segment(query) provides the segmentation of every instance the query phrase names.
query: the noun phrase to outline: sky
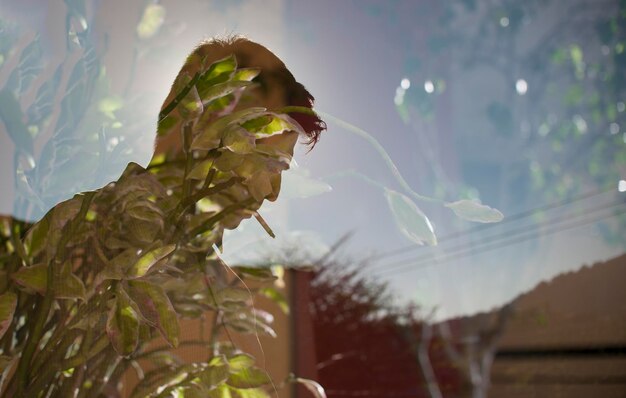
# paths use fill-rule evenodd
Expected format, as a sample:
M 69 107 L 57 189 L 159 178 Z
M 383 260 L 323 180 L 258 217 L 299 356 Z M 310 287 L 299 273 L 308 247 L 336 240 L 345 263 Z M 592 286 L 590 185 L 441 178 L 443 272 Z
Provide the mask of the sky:
M 88 15 L 110 79 L 111 92 L 133 105 L 138 128 L 131 145 L 133 150 L 121 159 L 146 165 L 152 148 L 153 120 L 184 58 L 199 41 L 218 35 L 242 34 L 272 49 L 316 98 L 316 109 L 327 114 L 328 130 L 312 151 L 301 145 L 277 203 L 267 203 L 260 211 L 277 234 L 277 239 L 269 239 L 253 220 L 226 234 L 223 253 L 228 263 L 257 262 L 260 257 L 273 256 L 279 261 L 297 261 L 280 258 L 286 248 L 299 247 L 297 262 L 319 256 L 347 233 L 352 235 L 339 254 L 356 262 L 370 259 L 361 272 L 377 281 L 386 281 L 399 303 L 414 301 L 438 319 L 492 309 L 553 276 L 622 254 L 623 246 L 609 245 L 594 220 L 624 202 L 624 194 L 617 191 L 619 177 L 611 190 L 582 182 L 582 188 L 557 207 L 560 199 L 549 195 L 520 193 L 513 182 L 529 173 L 520 166 L 544 149 L 523 146 L 525 135 L 538 133 L 528 126 L 537 118 L 528 102 L 538 80 L 521 61 L 561 19 L 559 2 L 549 2 L 539 17 L 533 14 L 522 21 L 516 47 L 521 59 L 503 74 L 496 72 L 493 64 L 473 67 L 460 63 L 458 54 L 437 52 L 436 44 L 424 42 L 434 28 L 428 16 L 441 14 L 434 1 L 420 8 L 409 1 L 390 2 L 253 0 L 225 1 L 161 1 L 166 13 L 163 29 L 147 44 L 135 45 L 135 30 L 145 2 L 88 1 Z M 63 37 L 65 6 L 61 0 L 52 0 L 42 5 L 35 1 L 0 1 L 0 16 L 18 24 L 24 33 L 39 33 L 50 71 L 65 57 Z M 428 216 L 441 243 L 433 248 L 418 245 L 403 232 L 402 220 L 395 218 L 388 202 L 389 190 L 407 195 Z M 429 197 L 441 197 L 448 201 L 474 197 L 504 213 L 503 223 L 486 225 L 459 219 L 441 203 L 421 202 L 398 180 L 394 166 L 412 192 Z M 11 213 L 13 198 L 13 145 L 5 131 L 0 134 L 0 212 Z M 503 111 L 492 103 L 493 97 L 513 109 L 511 135 L 487 134 Z M 80 189 L 94 189 L 108 182 L 106 178 L 120 173 L 125 162 L 110 167 L 105 177 L 81 182 Z M 514 27 L 514 15 L 498 14 L 495 18 L 496 37 Z M 470 15 L 460 19 L 469 24 L 459 28 L 468 35 L 482 27 L 471 22 L 471 13 L 461 7 L 456 11 Z M 409 108 L 409 121 L 401 112 L 403 101 L 422 111 Z M 345 127 L 347 123 L 366 131 L 368 139 Z M 135 53 L 141 54 L 134 75 L 130 74 Z M 541 215 L 531 211 L 549 206 Z M 604 220 L 619 229 L 610 216 Z M 593 8 L 584 15 L 602 13 Z

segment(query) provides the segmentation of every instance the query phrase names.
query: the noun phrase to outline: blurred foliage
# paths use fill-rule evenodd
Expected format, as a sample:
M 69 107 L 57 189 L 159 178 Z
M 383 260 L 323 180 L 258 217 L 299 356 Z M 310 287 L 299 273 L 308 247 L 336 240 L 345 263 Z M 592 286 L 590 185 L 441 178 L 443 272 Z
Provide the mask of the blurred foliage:
M 524 209 L 543 203 L 564 200 L 594 189 L 603 190 L 614 188 L 626 173 L 626 106 L 626 2 L 622 0 L 605 1 L 600 4 L 593 1 L 559 2 L 548 0 L 519 1 L 504 0 L 496 2 L 457 0 L 449 2 L 396 3 L 393 7 L 381 7 L 366 1 L 362 6 L 369 14 L 387 21 L 396 20 L 398 26 L 413 26 L 412 30 L 397 38 L 407 49 L 404 82 L 399 85 L 394 100 L 400 117 L 420 134 L 431 125 L 437 131 L 439 121 L 461 109 L 450 109 L 451 100 L 456 98 L 459 108 L 477 109 L 475 105 L 461 103 L 458 99 L 470 100 L 472 95 L 479 96 L 478 104 L 485 103 L 484 112 L 454 126 L 455 143 L 461 172 L 467 182 L 466 193 L 476 192 L 471 185 L 485 186 L 472 170 L 491 170 L 490 176 L 481 173 L 480 179 L 491 178 L 490 185 L 498 187 L 500 194 L 487 192 L 499 207 L 515 206 Z M 608 242 L 623 243 L 626 216 L 613 217 L 619 224 L 617 228 L 604 225 L 602 230 Z M 479 79 L 483 82 L 481 92 L 463 93 L 467 79 Z M 481 158 L 474 152 L 497 144 L 498 149 Z
M 130 153 L 141 136 L 137 131 L 149 127 L 140 123 L 143 119 L 137 114 L 136 99 L 123 99 L 112 94 L 109 88 L 110 84 L 97 49 L 89 33 L 91 28 L 84 14 L 84 1 L 67 1 L 67 53 L 61 63 L 54 68 L 42 54 L 41 38 L 20 32 L 18 27 L 5 22 L 0 34 L 2 62 L 0 70 L 7 78 L 0 82 L 0 118 L 4 125 L 4 131 L 10 136 L 16 147 L 14 162 L 16 196 L 13 216 L 29 220 L 38 219 L 51 207 L 71 194 L 86 189 L 93 189 L 116 178 L 126 165 Z
M 301 126 L 282 111 L 262 108 L 233 109 L 259 71 L 239 68 L 233 55 L 202 68 L 194 77 L 182 75 L 174 84 L 178 96 L 159 114 L 159 134 L 183 134 L 183 152 L 170 156 L 155 156 L 147 169 L 131 162 L 118 179 L 100 189 L 83 193 L 57 204 L 34 224 L 7 217 L 0 218 L 0 362 L 2 395 L 14 397 L 109 396 L 123 387 L 122 376 L 131 366 L 139 370 L 141 380 L 132 393 L 132 397 L 268 397 L 267 389 L 274 385 L 265 371 L 257 367 L 253 358 L 222 339 L 224 330 L 273 336 L 272 315 L 253 306 L 253 297 L 259 294 L 275 302 L 285 312 L 288 306 L 271 268 L 230 268 L 218 257 L 224 228 L 236 228 L 242 219 L 255 216 L 269 234 L 273 232 L 256 211 L 265 199 L 275 200 L 279 194 L 281 172 L 288 169 Z M 20 34 L 16 28 L 4 28 L 0 37 L 3 82 L 0 92 L 0 118 L 16 147 L 15 170 L 19 188 L 15 215 L 35 216 L 51 202 L 71 191 L 79 179 L 95 179 L 98 173 L 111 173 L 111 165 L 125 160 L 121 153 L 132 149 L 133 116 L 127 100 L 110 94 L 106 74 L 89 34 L 90 26 L 82 0 L 69 1 L 66 24 L 68 54 L 50 77 L 43 66 L 38 38 Z M 180 341 L 179 318 L 204 319 L 209 315 L 214 319 L 209 338 L 198 341 Z M 165 11 L 149 3 L 137 28 L 138 39 L 146 39 L 158 33 Z M 202 362 L 184 363 L 171 352 L 171 347 L 190 344 L 210 349 L 211 355 Z M 33 145 L 39 139 L 42 149 L 37 157 Z M 167 346 L 151 345 L 160 338 Z M 300 379 L 293 381 L 313 385 L 312 381 Z M 183 131 L 172 131 L 175 125 L 184 126 Z

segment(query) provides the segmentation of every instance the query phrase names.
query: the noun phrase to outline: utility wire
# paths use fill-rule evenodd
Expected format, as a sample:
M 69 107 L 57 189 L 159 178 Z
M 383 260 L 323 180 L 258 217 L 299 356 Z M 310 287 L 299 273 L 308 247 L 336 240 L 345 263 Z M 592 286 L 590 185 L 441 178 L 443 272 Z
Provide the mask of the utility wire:
M 388 274 L 392 274 L 396 275 L 441 264 L 475 254 L 481 254 L 485 252 L 524 242 L 535 239 L 537 237 L 535 233 L 522 236 L 516 236 L 511 239 L 507 239 L 502 241 L 497 244 L 488 244 L 480 246 L 471 247 L 467 250 L 452 254 L 439 259 L 433 256 L 426 261 L 410 262 L 400 264 L 392 269 L 386 269 L 379 272 L 375 272 L 374 275 L 381 276 Z M 584 219 L 580 222 L 572 223 L 564 223 L 565 225 L 558 228 L 547 229 L 542 235 L 546 236 L 594 223 L 603 219 L 626 214 L 626 209 L 616 213 L 612 212 L 602 216 L 589 219 Z
M 614 188 L 611 189 L 591 191 L 576 197 L 555 202 L 531 209 L 506 217 L 499 223 L 480 224 L 470 228 L 452 233 L 438 238 L 438 242 L 445 242 L 463 236 L 483 230 L 498 227 L 510 222 L 524 219 L 544 211 L 551 210 L 570 204 L 610 192 L 614 192 Z M 396 249 L 391 250 L 374 255 L 371 259 L 374 260 L 393 257 L 397 255 L 424 248 L 428 246 L 419 246 L 412 244 Z
M 530 231 L 547 226 L 553 226 L 568 220 L 562 216 L 539 223 L 535 223 L 517 228 L 494 235 L 484 237 L 480 237 L 482 241 L 488 241 L 501 240 L 504 234 L 507 239 L 512 236 L 521 234 L 525 232 Z M 386 268 L 404 264 L 430 258 L 432 257 L 432 253 L 425 253 L 422 255 L 389 263 L 382 263 L 372 264 L 369 268 L 372 270 L 380 268 Z M 623 202 L 615 202 L 614 204 L 608 207 L 599 207 L 589 210 L 585 210 L 584 215 L 587 215 L 623 204 Z M 465 243 L 461 243 L 446 249 L 449 251 L 455 251 L 468 245 Z M 423 249 L 427 247 L 432 249 L 432 247 L 427 246 L 423 246 Z

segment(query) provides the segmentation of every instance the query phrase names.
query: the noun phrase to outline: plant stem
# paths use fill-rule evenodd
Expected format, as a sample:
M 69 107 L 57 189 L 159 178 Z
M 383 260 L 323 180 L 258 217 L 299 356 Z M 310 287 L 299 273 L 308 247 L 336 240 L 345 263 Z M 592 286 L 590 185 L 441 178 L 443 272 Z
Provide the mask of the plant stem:
M 171 351 L 172 347 L 168 345 L 166 346 L 160 346 L 149 350 L 137 355 L 133 356 L 133 360 L 140 360 L 162 351 Z M 178 348 L 185 346 L 206 346 L 208 342 L 201 340 L 186 340 L 179 343 Z
M 196 73 L 190 81 L 185 86 L 176 96 L 172 101 L 165 106 L 159 114 L 158 122 L 160 122 L 170 113 L 175 109 L 178 104 L 189 92 L 195 84 L 196 84 L 200 77 L 200 72 L 196 72 Z
M 83 221 L 88 209 L 96 192 L 89 192 L 84 195 L 80 210 L 76 216 L 72 221 L 68 229 L 60 241 L 57 254 L 57 259 L 48 264 L 47 271 L 46 292 L 40 304 L 35 318 L 34 323 L 21 356 L 16 373 L 17 383 L 16 397 L 22 397 L 24 389 L 29 379 L 29 370 L 31 365 L 31 361 L 43 335 L 44 326 L 51 308 L 54 296 L 54 271 L 55 265 L 60 266 L 64 256 L 65 248 L 69 240 L 74 234 L 79 224 Z
M 425 202 L 438 203 L 444 203 L 444 201 L 435 198 L 422 195 L 415 192 L 404 178 L 391 158 L 382 145 L 372 136 L 362 129 L 343 120 L 333 116 L 325 112 L 318 111 L 317 113 L 324 117 L 325 119 L 329 119 L 346 130 L 364 139 L 373 146 L 383 159 L 392 173 L 398 183 L 412 196 L 417 200 Z
M 206 222 L 192 230 L 187 234 L 192 238 L 208 228 L 206 226 L 211 226 L 225 217 L 225 216 L 234 211 L 245 208 L 256 201 L 254 198 L 249 198 L 241 202 L 232 204 L 224 208 L 221 212 L 210 218 Z
M 22 393 L 29 379 L 28 374 L 32 357 L 41 338 L 44 325 L 51 307 L 53 294 L 52 289 L 48 289 L 39 306 L 34 322 L 32 330 L 28 338 L 17 368 L 16 375 L 18 383 L 15 396 L 20 397 L 24 396 Z M 48 271 L 48 281 L 50 282 L 52 278 L 50 274 L 53 273 Z M 50 265 L 49 271 L 53 268 Z M 51 287 L 51 282 L 48 287 Z

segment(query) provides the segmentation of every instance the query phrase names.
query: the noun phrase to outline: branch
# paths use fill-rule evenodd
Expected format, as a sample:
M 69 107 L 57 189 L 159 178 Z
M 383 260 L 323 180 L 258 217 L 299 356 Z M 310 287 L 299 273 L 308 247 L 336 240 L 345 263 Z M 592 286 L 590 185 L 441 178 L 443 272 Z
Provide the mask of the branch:
M 163 108 L 159 114 L 158 122 L 160 122 L 172 112 L 183 98 L 187 95 L 194 85 L 196 84 L 200 77 L 200 72 L 196 72 L 196 73 L 193 77 L 181 91 L 177 95 L 170 103 Z

